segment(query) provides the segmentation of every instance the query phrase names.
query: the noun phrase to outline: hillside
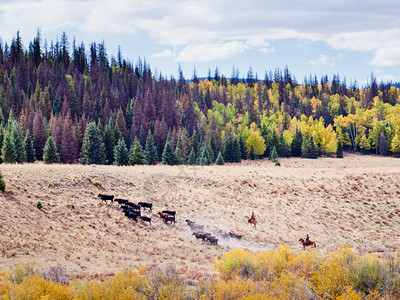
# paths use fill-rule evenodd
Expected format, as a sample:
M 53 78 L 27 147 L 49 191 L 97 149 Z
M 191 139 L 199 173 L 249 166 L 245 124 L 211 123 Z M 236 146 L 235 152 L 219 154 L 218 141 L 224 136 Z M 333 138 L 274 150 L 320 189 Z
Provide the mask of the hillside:
M 173 266 L 190 278 L 196 279 L 213 272 L 213 260 L 231 248 L 240 247 L 253 251 L 273 249 L 283 243 L 302 252 L 298 239 L 308 233 L 317 243 L 317 251 L 327 253 L 346 243 L 359 253 L 376 253 L 384 255 L 400 248 L 400 160 L 387 157 L 346 154 L 344 159 L 324 158 L 313 160 L 291 158 L 280 160 L 282 167 L 275 167 L 269 160 L 245 161 L 240 164 L 227 164 L 223 166 L 135 166 L 123 167 L 99 165 L 78 165 L 10 164 L 2 165 L 0 169 L 6 181 L 8 191 L 0 196 L 0 269 L 6 269 L 18 263 L 34 262 L 40 267 L 60 264 L 66 266 L 68 273 L 81 274 L 114 273 L 124 268 L 147 264 L 152 268 Z M 152 225 L 136 223 L 124 217 L 117 204 L 103 203 L 96 197 L 98 193 L 108 193 L 134 202 L 145 201 L 153 203 L 153 212 L 143 213 L 152 217 Z M 211 246 L 195 240 L 186 224 L 185 218 L 207 226 L 209 231 L 217 228 L 243 235 L 243 240 L 220 239 L 219 246 Z M 165 225 L 155 213 L 163 209 L 177 210 L 177 225 Z M 258 223 L 256 229 L 251 228 L 244 217 L 253 211 L 256 215 Z M 40 200 L 44 206 L 41 211 L 36 208 L 35 203 Z

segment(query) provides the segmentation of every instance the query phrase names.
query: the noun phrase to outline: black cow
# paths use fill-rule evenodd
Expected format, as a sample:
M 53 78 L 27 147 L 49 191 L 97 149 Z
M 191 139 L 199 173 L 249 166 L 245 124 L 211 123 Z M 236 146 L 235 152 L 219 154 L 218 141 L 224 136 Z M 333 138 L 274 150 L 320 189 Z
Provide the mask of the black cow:
M 128 202 L 124 204 L 127 206 L 135 209 L 136 209 L 140 210 L 141 208 L 141 206 L 134 203 Z
M 200 239 L 204 241 L 206 239 L 206 235 L 202 232 L 193 232 L 192 235 L 194 235 L 196 239 Z
M 136 209 L 131 207 L 125 207 L 127 208 L 123 208 L 122 210 L 125 214 L 125 212 L 130 212 L 135 214 L 139 216 L 141 216 L 141 212 L 140 209 Z
M 171 225 L 173 222 L 175 225 L 175 216 L 171 215 L 165 215 L 161 218 L 163 218 L 164 222 L 168 224 L 169 221 Z
M 242 236 L 243 235 L 239 235 L 232 232 L 229 232 L 229 236 L 232 238 L 236 238 L 235 239 L 241 240 Z
M 108 202 L 106 201 L 109 200 L 110 200 L 112 203 L 114 199 L 114 195 L 110 195 L 100 194 L 97 196 L 100 197 L 102 201 Z
M 118 199 L 115 199 L 113 200 L 117 202 L 121 205 L 123 205 L 129 202 L 129 200 L 123 199 L 122 199 L 116 198 Z
M 152 211 L 152 203 L 143 202 L 139 202 L 138 205 L 142 207 L 144 208 L 142 209 L 149 208 L 150 211 Z
M 211 245 L 218 245 L 218 239 L 214 236 L 207 236 L 206 238 Z
M 151 218 L 146 216 L 141 216 L 140 219 L 144 222 L 148 222 L 151 226 Z
M 138 214 L 135 213 L 130 211 L 125 211 L 124 213 L 126 214 L 124 215 L 130 219 L 132 219 L 136 222 L 137 222 Z
M 174 216 L 176 215 L 176 211 L 164 210 L 161 212 L 167 214 Z

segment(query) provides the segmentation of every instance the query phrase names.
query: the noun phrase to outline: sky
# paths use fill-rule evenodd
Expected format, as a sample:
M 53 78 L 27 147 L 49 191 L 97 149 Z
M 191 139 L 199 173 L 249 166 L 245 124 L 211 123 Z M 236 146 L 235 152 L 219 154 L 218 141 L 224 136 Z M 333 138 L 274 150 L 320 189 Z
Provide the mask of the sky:
M 88 51 L 90 43 L 104 41 L 109 55 L 115 55 L 120 44 L 123 57 L 135 64 L 139 57 L 146 60 L 153 70 L 166 76 L 178 76 L 179 64 L 185 77 L 192 78 L 194 69 L 200 77 L 207 76 L 209 68 L 213 74 L 216 67 L 227 77 L 231 76 L 233 68 L 238 69 L 241 76 L 246 76 L 250 66 L 259 78 L 264 78 L 265 72 L 287 66 L 300 83 L 305 77 L 338 74 L 349 83 L 356 80 L 360 85 L 366 85 L 372 73 L 380 81 L 400 81 L 400 2 L 396 0 L 338 0 L 334 1 L 294 0 L 249 0 L 245 1 L 227 0 L 179 0 L 173 1 L 148 0 L 0 0 L 0 39 L 9 44 L 19 31 L 26 48 L 40 28 L 42 39 L 56 41 L 65 31 L 71 44 L 74 37 L 77 42 L 84 42 Z

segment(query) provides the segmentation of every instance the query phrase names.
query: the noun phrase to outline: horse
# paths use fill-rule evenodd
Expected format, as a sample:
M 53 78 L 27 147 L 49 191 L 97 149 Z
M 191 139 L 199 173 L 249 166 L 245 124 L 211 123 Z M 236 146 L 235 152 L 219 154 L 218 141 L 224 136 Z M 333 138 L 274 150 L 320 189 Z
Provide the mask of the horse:
M 303 250 L 304 248 L 305 250 L 306 246 L 311 246 L 315 248 L 316 246 L 316 242 L 310 241 L 312 240 L 306 241 L 302 238 L 301 239 L 300 237 L 299 242 L 301 242 L 303 246 Z
M 253 219 L 252 219 L 247 216 L 245 216 L 245 217 L 248 222 L 248 223 L 253 225 L 253 228 L 257 228 L 256 227 L 257 222 L 255 218 Z

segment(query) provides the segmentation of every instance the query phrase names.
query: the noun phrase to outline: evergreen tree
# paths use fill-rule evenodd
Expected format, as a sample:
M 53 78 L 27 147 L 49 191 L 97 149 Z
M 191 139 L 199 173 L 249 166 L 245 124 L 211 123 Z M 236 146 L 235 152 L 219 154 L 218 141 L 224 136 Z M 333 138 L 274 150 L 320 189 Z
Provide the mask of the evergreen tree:
M 17 121 L 14 121 L 12 126 L 11 133 L 12 139 L 14 143 L 15 147 L 16 155 L 16 162 L 18 163 L 22 163 L 26 161 L 26 154 L 25 150 L 23 137 L 22 134 L 21 129 Z
M 339 158 L 343 158 L 343 146 L 341 140 L 338 140 L 338 144 L 336 153 L 336 157 Z
M 114 128 L 113 123 L 110 119 L 106 125 L 104 131 L 104 138 L 105 152 L 106 160 L 108 164 L 113 164 L 114 160 L 114 149 L 116 145 L 115 132 Z
M 114 148 L 114 165 L 122 166 L 124 165 L 128 165 L 129 157 L 129 151 L 127 147 L 123 138 L 120 138 L 117 144 Z
M 239 138 L 235 137 L 233 139 L 233 159 L 234 161 L 232 162 L 241 162 L 241 158 L 240 145 Z
M 105 164 L 105 147 L 101 139 L 96 125 L 93 121 L 87 124 L 83 140 L 83 143 L 81 153 L 81 160 L 82 164 Z
M 221 152 L 219 152 L 217 157 L 216 161 L 215 161 L 217 165 L 224 165 L 224 160 L 222 155 Z
M 6 132 L 2 147 L 2 152 L 1 157 L 2 155 L 2 161 L 5 163 L 15 163 L 17 158 L 17 154 L 16 152 L 15 145 L 12 139 L 12 136 L 11 132 L 7 131 Z
M 144 153 L 147 161 L 149 165 L 153 165 L 157 164 L 158 160 L 158 157 L 157 148 L 155 144 L 153 136 L 151 131 L 149 130 L 146 140 L 145 149 Z
M 145 156 L 143 152 L 143 148 L 139 140 L 136 138 L 131 148 L 129 159 L 129 164 L 132 165 L 141 165 L 146 164 L 146 160 Z
M 35 150 L 32 135 L 31 137 L 30 132 L 28 128 L 24 141 L 24 144 L 26 156 L 26 161 L 30 163 L 34 162 L 36 159 Z
M 305 158 L 316 159 L 318 158 L 318 154 L 314 141 L 312 134 L 308 139 L 305 136 L 302 145 L 302 156 L 300 157 Z
M 210 165 L 212 162 L 211 158 L 209 154 L 209 152 L 206 146 L 204 145 L 203 145 L 200 150 L 198 158 L 198 164 L 201 165 Z
M 175 152 L 174 152 L 170 134 L 168 134 L 166 142 L 164 148 L 162 156 L 162 163 L 165 164 L 169 165 L 173 165 L 177 164 L 177 161 L 175 156 Z
M 269 159 L 273 162 L 275 162 L 276 161 L 278 157 L 278 153 L 276 147 L 277 146 L 273 146 L 273 147 L 270 154 Z
M 185 154 L 183 150 L 181 135 L 182 136 L 181 132 L 180 134 L 179 132 L 178 137 L 177 144 L 174 152 L 176 164 L 181 165 L 186 163 L 186 159 Z
M 6 185 L 2 174 L 0 171 L 0 189 L 1 191 L 5 191 L 6 187 Z
M 56 145 L 51 135 L 46 141 L 43 152 L 43 162 L 46 164 L 59 163 L 60 161 L 60 156 L 58 152 L 57 151 Z
M 245 147 L 245 143 L 242 136 L 240 135 L 239 141 L 240 147 L 241 159 L 247 159 L 247 152 Z
M 197 161 L 195 152 L 193 147 L 192 146 L 190 153 L 188 157 L 188 164 L 191 165 L 195 165 Z
M 293 140 L 291 146 L 291 153 L 293 157 L 301 157 L 301 153 L 303 138 L 301 130 L 297 127 L 296 128 L 295 137 L 294 135 Z
M 249 156 L 250 160 L 255 160 L 254 146 L 251 146 L 250 152 Z

